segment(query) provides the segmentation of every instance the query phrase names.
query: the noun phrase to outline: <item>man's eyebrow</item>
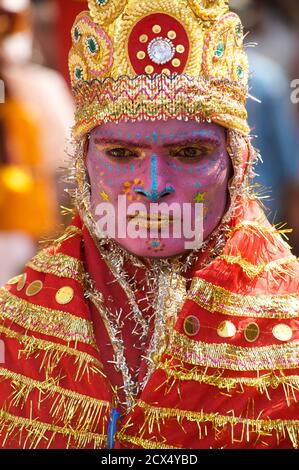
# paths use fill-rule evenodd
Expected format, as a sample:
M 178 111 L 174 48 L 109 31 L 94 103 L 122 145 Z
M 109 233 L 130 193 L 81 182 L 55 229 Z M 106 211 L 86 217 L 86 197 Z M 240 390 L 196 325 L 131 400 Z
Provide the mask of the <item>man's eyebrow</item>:
M 116 139 L 108 137 L 108 138 L 103 137 L 99 137 L 94 140 L 96 144 L 100 145 L 105 144 L 111 144 L 121 146 L 126 146 L 144 148 L 151 148 L 151 147 L 150 143 L 145 143 L 138 141 L 139 142 L 134 142 L 131 140 L 125 141 L 127 140 Z
M 190 136 L 189 138 L 181 140 L 176 140 L 174 137 L 173 140 L 169 142 L 163 142 L 163 147 L 167 148 L 175 146 L 184 146 L 192 144 L 192 145 L 197 144 L 207 144 L 220 145 L 220 140 L 217 136 L 213 137 L 211 136 L 200 136 Z M 126 146 L 138 148 L 149 149 L 151 148 L 151 142 L 146 142 L 127 140 L 116 139 L 111 137 L 98 137 L 94 140 L 97 145 L 101 145 L 106 144 L 120 146 Z
M 174 146 L 184 146 L 192 144 L 192 145 L 197 144 L 208 144 L 219 145 L 221 140 L 217 137 L 205 136 L 190 136 L 189 138 L 181 140 L 174 141 L 172 142 L 166 143 L 162 146 L 168 148 Z

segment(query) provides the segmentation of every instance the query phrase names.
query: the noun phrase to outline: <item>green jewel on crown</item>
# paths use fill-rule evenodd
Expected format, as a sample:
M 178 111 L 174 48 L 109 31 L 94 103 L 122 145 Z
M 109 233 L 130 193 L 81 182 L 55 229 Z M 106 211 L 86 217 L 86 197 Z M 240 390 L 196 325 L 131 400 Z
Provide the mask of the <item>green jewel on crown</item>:
M 223 57 L 225 50 L 225 45 L 223 41 L 220 41 L 215 51 L 215 57 L 218 58 Z
M 244 72 L 243 67 L 239 65 L 238 67 L 237 65 L 237 75 L 239 79 L 242 79 L 244 76 Z
M 83 77 L 83 71 L 82 67 L 78 66 L 75 69 L 74 73 L 76 81 L 77 80 L 81 80 Z
M 97 4 L 100 6 L 105 6 L 108 2 L 110 0 L 97 0 Z
M 242 36 L 243 30 L 241 23 L 239 23 L 236 27 L 236 33 L 239 38 L 243 37 Z
M 87 40 L 87 45 L 89 50 L 92 55 L 96 54 L 98 50 L 98 45 L 96 41 L 93 37 L 89 37 Z
M 81 36 L 81 35 L 80 31 L 78 27 L 75 27 L 74 32 L 74 38 L 75 42 L 78 42 L 80 40 Z

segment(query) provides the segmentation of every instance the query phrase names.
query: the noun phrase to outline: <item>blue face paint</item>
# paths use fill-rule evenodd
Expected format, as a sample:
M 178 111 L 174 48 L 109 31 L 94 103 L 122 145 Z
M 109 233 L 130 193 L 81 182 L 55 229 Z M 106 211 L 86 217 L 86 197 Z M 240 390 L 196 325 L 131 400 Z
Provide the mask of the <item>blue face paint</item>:
M 153 131 L 152 136 L 154 144 L 155 143 L 159 142 L 158 141 L 158 135 L 156 131 Z
M 135 166 L 133 163 L 131 166 L 131 171 L 134 172 L 135 172 Z
M 144 188 L 136 187 L 134 190 L 136 193 L 145 195 L 145 196 L 153 202 L 156 202 L 165 195 L 175 192 L 174 187 L 170 186 L 165 187 L 164 191 L 160 192 L 161 193 L 158 192 L 157 173 L 157 155 L 153 154 L 151 158 L 151 191 L 149 192 L 145 191 Z
M 153 154 L 151 160 L 151 189 L 152 193 L 157 193 L 157 155 L 155 154 Z

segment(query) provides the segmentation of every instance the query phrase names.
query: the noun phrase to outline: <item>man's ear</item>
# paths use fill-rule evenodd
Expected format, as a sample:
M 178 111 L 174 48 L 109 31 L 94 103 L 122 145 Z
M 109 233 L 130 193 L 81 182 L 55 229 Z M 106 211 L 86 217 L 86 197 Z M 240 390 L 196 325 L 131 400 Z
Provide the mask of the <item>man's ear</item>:
M 88 133 L 85 138 L 83 149 L 84 158 L 84 162 L 86 163 L 88 150 L 89 150 L 90 142 L 90 137 L 91 137 L 89 133 Z

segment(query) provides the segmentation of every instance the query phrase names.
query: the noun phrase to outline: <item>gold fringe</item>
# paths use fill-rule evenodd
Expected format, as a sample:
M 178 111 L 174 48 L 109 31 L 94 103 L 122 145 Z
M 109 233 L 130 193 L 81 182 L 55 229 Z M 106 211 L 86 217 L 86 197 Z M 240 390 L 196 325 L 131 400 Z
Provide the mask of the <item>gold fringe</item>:
M 295 272 L 292 268 L 288 265 L 297 261 L 297 258 L 294 256 L 290 256 L 285 258 L 279 259 L 266 263 L 261 263 L 256 265 L 250 262 L 243 258 L 241 254 L 237 256 L 232 256 L 225 254 L 223 254 L 218 257 L 225 261 L 229 264 L 234 265 L 239 265 L 243 271 L 250 279 L 254 279 L 259 276 L 264 272 L 274 272 L 278 275 L 287 274 L 293 276 Z
M 241 347 L 223 343 L 218 344 L 214 343 L 208 343 L 192 340 L 181 334 L 176 331 L 174 331 L 168 351 L 166 353 L 183 362 L 199 366 L 240 371 L 274 370 L 285 369 L 299 369 L 299 343 L 291 343 L 280 345 L 275 345 L 260 347 Z
M 165 424 L 165 419 L 176 419 L 181 426 L 183 420 L 197 423 L 198 426 L 208 422 L 212 423 L 214 429 L 216 434 L 227 425 L 231 426 L 233 435 L 235 425 L 242 425 L 244 430 L 246 430 L 246 441 L 249 442 L 250 438 L 249 433 L 256 433 L 258 436 L 275 432 L 278 441 L 287 435 L 291 441 L 294 448 L 298 448 L 299 438 L 299 420 L 283 420 L 279 419 L 271 420 L 242 418 L 236 416 L 222 415 L 218 413 L 205 413 L 203 410 L 199 411 L 193 411 L 170 408 L 163 408 L 152 406 L 138 399 L 136 406 L 144 410 L 145 416 L 145 422 L 148 427 L 148 432 L 152 435 L 156 426 L 160 434 L 160 423 Z M 199 439 L 202 438 L 200 434 Z
M 115 437 L 121 442 L 127 442 L 145 449 L 175 449 L 178 447 L 176 447 L 159 442 L 155 440 L 155 441 L 140 438 L 135 436 L 131 436 L 124 433 L 120 434 L 119 434 Z
M 42 241 L 41 240 L 40 244 L 49 246 L 53 246 L 56 250 L 60 247 L 62 243 L 78 235 L 82 236 L 82 232 L 83 233 L 81 229 L 73 225 L 69 225 L 66 229 L 64 229 L 63 233 L 58 236 L 57 238 L 51 239 L 50 238 Z
M 192 381 L 216 387 L 219 389 L 224 389 L 228 392 L 237 388 L 239 393 L 244 393 L 244 386 L 251 387 L 258 389 L 261 394 L 265 393 L 268 399 L 270 400 L 269 392 L 282 386 L 284 391 L 287 404 L 287 406 L 290 406 L 292 397 L 296 403 L 297 401 L 294 391 L 299 392 L 299 375 L 294 375 L 288 376 L 284 374 L 282 370 L 278 371 L 278 375 L 273 371 L 262 375 L 258 375 L 254 378 L 244 377 L 223 377 L 223 371 L 219 370 L 211 374 L 207 374 L 207 369 L 203 371 L 195 367 L 191 369 L 186 369 L 183 365 L 183 363 L 174 365 L 172 361 L 167 359 L 162 363 L 158 364 L 158 369 L 162 370 L 166 373 L 167 379 L 165 385 L 168 385 L 170 380 L 177 381 Z M 172 383 L 169 388 L 172 389 L 175 383 Z
M 55 275 L 62 278 L 66 278 L 74 280 L 78 282 L 83 286 L 85 282 L 85 274 L 83 262 L 62 253 L 56 253 L 52 254 L 49 248 L 40 251 L 26 266 L 38 272 Z
M 55 394 L 60 395 L 55 398 L 50 410 L 54 420 L 62 420 L 65 426 L 71 425 L 73 419 L 79 412 L 78 421 L 75 429 L 78 431 L 94 431 L 97 427 L 103 410 L 108 410 L 112 407 L 109 402 L 93 398 L 58 386 L 59 379 L 49 379 L 43 382 L 28 377 L 0 367 L 0 381 L 10 380 L 13 389 L 11 405 L 22 408 L 29 400 L 30 393 L 35 390 L 39 391 L 38 410 L 44 405 L 45 401 L 54 397 Z
M 0 318 L 2 317 L 11 320 L 27 330 L 37 331 L 42 334 L 50 335 L 68 342 L 72 341 L 85 343 L 96 347 L 96 341 L 94 335 L 93 325 L 91 321 L 88 321 L 74 315 L 59 310 L 55 310 L 37 305 L 31 303 L 15 296 L 5 289 L 1 287 L 0 292 Z
M 46 448 L 50 448 L 57 434 L 67 438 L 66 449 L 74 447 L 83 448 L 93 443 L 94 448 L 101 448 L 102 444 L 106 442 L 107 437 L 103 434 L 99 434 L 88 432 L 81 432 L 65 427 L 63 428 L 55 425 L 42 422 L 35 419 L 31 419 L 15 416 L 2 409 L 0 412 L 0 434 L 4 433 L 3 447 L 12 436 L 15 440 L 18 432 L 19 436 L 19 443 L 24 440 L 23 448 L 35 449 L 41 444 L 47 444 Z M 51 436 L 47 437 L 47 433 L 51 433 Z M 24 432 L 26 436 L 22 436 Z
M 213 284 L 203 279 L 197 278 L 193 278 L 192 284 L 188 298 L 196 302 L 199 306 L 212 313 L 216 312 L 228 315 L 235 316 L 258 318 L 273 318 L 277 319 L 290 318 L 295 318 L 299 317 L 299 293 L 284 295 L 262 295 L 252 296 L 233 293 L 223 288 Z
M 18 333 L 4 326 L 0 325 L 0 332 L 9 338 L 14 339 L 25 347 L 19 351 L 19 357 L 22 353 L 27 359 L 33 356 L 35 357 L 39 357 L 40 353 L 44 353 L 43 359 L 40 366 L 40 371 L 44 370 L 48 379 L 53 374 L 54 370 L 65 355 L 74 356 L 74 363 L 77 369 L 74 379 L 76 381 L 81 381 L 85 373 L 89 381 L 91 373 L 100 374 L 104 377 L 106 377 L 104 373 L 102 372 L 103 366 L 97 359 L 87 353 L 78 350 L 64 345 L 44 340 Z
M 280 244 L 287 249 L 291 249 L 290 245 L 281 237 L 286 237 L 286 234 L 290 233 L 294 230 L 285 228 L 287 224 L 266 225 L 266 218 L 263 214 L 259 220 L 243 220 L 237 225 L 231 229 L 231 236 L 236 232 L 240 230 L 245 233 L 248 232 L 263 238 L 273 243 L 275 242 Z

